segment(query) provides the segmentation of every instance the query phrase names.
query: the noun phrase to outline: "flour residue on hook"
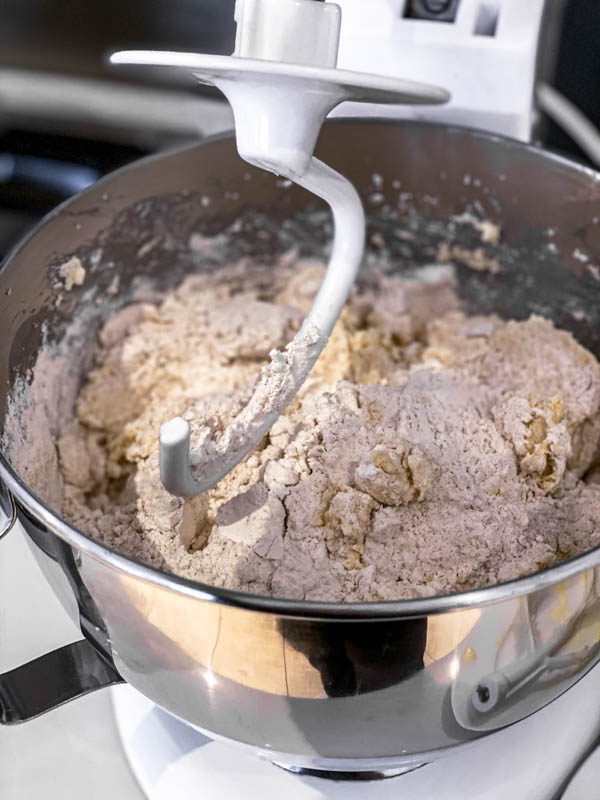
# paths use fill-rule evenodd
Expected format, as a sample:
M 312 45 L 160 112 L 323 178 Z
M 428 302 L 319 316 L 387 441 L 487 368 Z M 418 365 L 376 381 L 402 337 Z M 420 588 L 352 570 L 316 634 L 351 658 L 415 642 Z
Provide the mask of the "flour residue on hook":
M 270 364 L 263 367 L 249 403 L 215 443 L 212 439 L 210 429 L 204 427 L 198 449 L 190 454 L 190 425 L 182 418 L 176 418 L 162 425 L 160 441 L 161 479 L 167 491 L 179 495 L 199 494 L 211 488 L 260 443 L 262 438 L 293 399 L 308 376 L 326 344 L 359 271 L 364 247 L 365 229 L 364 211 L 357 192 L 345 178 L 314 157 L 308 172 L 298 183 L 326 200 L 332 209 L 335 230 L 332 253 L 324 280 L 310 311 L 301 329 L 284 351 L 272 351 Z

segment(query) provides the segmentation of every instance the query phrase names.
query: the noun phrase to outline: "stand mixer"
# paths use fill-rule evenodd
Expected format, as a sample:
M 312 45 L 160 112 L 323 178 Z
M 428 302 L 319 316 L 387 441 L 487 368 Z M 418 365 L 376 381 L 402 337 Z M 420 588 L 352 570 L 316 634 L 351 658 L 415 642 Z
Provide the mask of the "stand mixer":
M 192 70 L 199 81 L 212 83 L 222 90 L 233 107 L 239 154 L 248 162 L 290 179 L 329 202 L 335 221 L 333 251 L 325 281 L 302 328 L 284 354 L 272 352 L 270 365 L 264 368 L 249 404 L 216 444 L 211 441 L 209 428 L 204 429 L 197 452 L 190 454 L 190 427 L 181 417 L 164 424 L 160 433 L 161 479 L 167 491 L 185 496 L 207 491 L 255 447 L 294 396 L 322 351 L 357 275 L 364 246 L 365 216 L 353 185 L 311 155 L 326 112 L 335 110 L 341 100 L 360 101 L 368 107 L 354 103 L 351 114 L 377 114 L 376 102 L 394 103 L 393 113 L 417 115 L 478 125 L 528 141 L 530 135 L 536 49 L 544 1 L 526 4 L 430 2 L 374 4 L 376 49 L 364 29 L 364 2 L 344 4 L 355 27 L 345 39 L 346 63 L 360 68 L 376 66 L 383 71 L 410 70 L 410 74 L 451 82 L 453 95 L 428 87 L 336 70 L 341 20 L 337 5 L 300 0 L 236 0 L 236 48 L 231 58 L 148 52 L 121 52 L 111 57 L 114 64 L 144 64 Z M 548 660 L 570 633 L 560 628 L 545 650 L 503 672 L 481 677 L 471 695 L 473 707 L 482 714 L 498 705 L 514 689 L 548 667 Z M 439 65 L 453 51 L 461 66 L 453 73 L 440 74 Z M 434 22 L 417 28 L 407 12 Z M 467 73 L 477 74 L 477 80 L 466 95 Z M 125 744 L 127 727 L 116 707 Z M 381 31 L 385 24 L 393 33 L 382 42 Z M 311 71 L 295 68 L 295 63 L 317 68 Z M 420 104 L 433 106 L 429 113 Z M 493 108 L 488 92 L 493 91 Z M 402 47 L 402 61 L 396 54 Z
M 395 604 L 296 604 L 193 585 L 119 557 L 56 519 L 48 507 L 29 495 L 2 459 L 0 477 L 16 500 L 22 522 L 59 594 L 77 597 L 77 610 L 88 640 L 113 663 L 131 686 L 115 689 L 116 714 L 126 750 L 149 798 L 204 791 L 207 797 L 257 796 L 238 782 L 245 777 L 258 781 L 262 797 L 270 784 L 297 797 L 431 796 L 487 798 L 553 798 L 593 742 L 600 723 L 589 699 L 598 696 L 598 670 L 589 671 L 598 660 L 596 579 L 598 554 L 594 551 L 554 569 L 515 582 L 457 596 Z M 319 102 L 312 107 L 314 125 L 298 148 L 278 154 L 271 138 L 265 151 L 241 137 L 248 117 L 237 123 L 238 149 L 247 160 L 273 170 L 324 196 L 336 214 L 336 238 L 329 273 L 333 278 L 318 297 L 335 301 L 313 307 L 316 335 L 308 342 L 295 373 L 293 359 L 274 358 L 272 369 L 283 366 L 282 404 L 307 374 L 351 287 L 362 251 L 363 217 L 353 189 L 335 172 L 310 160 L 317 131 L 334 100 L 445 101 L 445 91 L 384 78 L 368 79 L 334 70 L 331 43 L 316 48 L 328 66 L 302 67 L 247 63 L 244 69 L 256 83 L 249 102 L 264 101 L 260 88 L 272 93 L 279 72 L 305 92 L 319 83 Z M 335 153 L 344 139 L 357 144 L 356 159 L 372 145 L 386 179 L 397 176 L 415 195 L 420 180 L 428 193 L 443 178 L 426 161 L 443 152 L 456 203 L 479 186 L 502 197 L 507 239 L 519 228 L 519 208 L 513 210 L 506 182 L 531 213 L 535 185 L 546 199 L 542 165 L 561 175 L 574 196 L 595 199 L 589 173 L 516 144 L 481 135 L 408 123 L 406 127 L 353 123 L 325 129 L 321 151 L 364 189 L 364 166 L 351 167 L 352 155 Z M 535 50 L 543 4 L 515 3 L 374 3 L 365 26 L 365 38 L 373 43 L 378 19 L 382 59 L 393 51 L 391 30 L 405 41 L 437 41 L 441 49 L 472 35 L 478 55 L 487 49 L 499 59 L 511 52 L 515 63 L 530 69 L 519 76 L 526 95 L 533 86 Z M 317 671 L 319 648 L 337 639 L 339 625 L 366 659 L 383 634 L 414 649 L 422 621 L 428 634 L 423 668 L 369 692 L 334 696 L 305 689 L 301 679 Z M 409 56 L 398 74 L 435 81 L 453 93 L 447 106 L 392 106 L 398 113 L 459 120 L 527 139 L 531 128 L 531 108 L 515 90 L 513 107 L 490 112 L 492 83 L 475 96 L 470 121 L 458 88 L 465 77 L 442 69 L 449 62 L 438 60 L 439 73 L 410 74 Z M 206 447 L 200 464 L 189 463 L 189 431 L 178 422 L 163 429 L 163 481 L 173 493 L 192 494 L 202 490 L 250 448 L 262 429 L 256 425 L 240 447 Z M 248 112 L 236 89 L 241 60 L 257 56 L 243 36 L 235 59 L 131 53 L 115 56 L 115 62 L 174 68 L 222 83 L 235 107 Z M 159 178 L 165 192 L 177 193 L 185 184 L 182 175 L 200 162 L 176 156 L 166 158 L 164 171 L 149 164 L 136 173 L 136 188 L 127 187 L 127 204 L 146 196 Z M 563 257 L 584 222 L 582 209 L 563 213 L 558 203 L 545 211 L 546 224 L 564 228 Z M 214 168 L 238 170 L 231 145 L 214 142 L 205 151 Z M 316 0 L 272 0 L 269 10 L 287 7 L 314 15 L 336 14 Z M 49 230 L 34 247 L 76 251 L 70 227 L 63 243 Z M 11 261 L 15 305 L 27 291 L 15 284 L 19 266 L 36 261 L 26 247 Z M 528 252 L 533 270 L 539 256 L 539 288 L 549 284 L 545 250 Z M 108 190 L 116 220 L 125 191 L 123 175 Z M 280 121 L 293 113 L 280 95 L 271 110 Z M 553 624 L 557 604 L 566 599 L 568 614 L 564 625 Z M 580 292 L 556 279 L 562 299 Z M 390 152 L 397 147 L 407 159 L 398 171 Z M 222 738 L 246 743 L 246 754 L 218 741 Z M 441 7 L 444 20 L 414 16 Z M 518 285 L 505 304 L 511 312 L 520 298 Z M 222 654 L 221 631 L 230 631 L 229 652 Z M 292 653 L 294 640 L 304 643 L 303 659 Z M 262 3 L 239 4 L 238 9 L 258 11 Z M 342 37 L 343 65 L 352 65 Z M 402 775 L 375 785 L 364 780 Z M 358 4 L 342 4 L 350 19 Z M 281 48 L 263 53 L 281 60 Z M 93 208 L 94 194 L 78 202 Z M 339 262 L 338 242 L 349 247 Z M 125 264 L 116 244 L 113 261 Z M 201 730 L 208 730 L 217 743 L 209 744 Z M 169 762 L 157 776 L 161 755 Z M 284 53 L 294 55 L 292 36 Z M 120 675 L 110 674 L 103 683 L 116 682 Z M 275 763 L 263 765 L 256 754 Z M 499 86 L 506 73 L 494 77 Z
M 341 22 L 338 5 L 300 0 L 236 0 L 236 52 L 229 59 L 173 53 L 121 52 L 111 57 L 114 64 L 144 64 L 194 70 L 195 78 L 220 87 L 233 107 L 239 153 L 246 161 L 291 179 L 329 202 L 335 221 L 333 252 L 325 280 L 301 330 L 283 354 L 273 351 L 271 364 L 264 368 L 249 405 L 215 444 L 205 427 L 196 453 L 190 454 L 190 426 L 182 417 L 163 424 L 160 435 L 161 479 L 167 491 L 185 496 L 207 491 L 252 450 L 291 401 L 323 349 L 357 275 L 364 246 L 365 216 L 353 185 L 311 155 L 326 112 L 335 110 L 341 100 L 360 100 L 367 108 L 355 102 L 350 114 L 377 114 L 376 101 L 396 104 L 391 113 L 407 114 L 406 105 L 432 104 L 435 108 L 416 113 L 436 119 L 435 103 L 442 105 L 436 117 L 476 125 L 527 140 L 530 135 L 536 49 L 544 1 L 521 4 L 430 2 L 373 4 L 376 24 L 364 32 L 364 2 L 344 3 L 354 29 L 344 40 L 347 65 L 395 73 L 399 69 L 452 83 L 452 95 L 419 84 L 401 86 L 383 78 L 336 71 Z M 514 675 L 499 673 L 481 678 L 472 694 L 472 704 L 480 713 L 496 706 L 510 690 L 541 669 L 547 656 L 539 654 L 519 665 Z M 453 51 L 461 66 L 453 73 L 440 74 L 439 65 Z M 401 11 L 430 19 L 431 24 L 400 23 Z M 478 77 L 466 94 L 468 72 Z M 317 67 L 311 72 L 294 68 L 295 63 Z M 380 36 L 384 26 L 392 30 L 389 37 Z M 558 641 L 568 638 L 567 632 L 558 630 Z M 121 720 L 121 731 L 127 731 L 127 723 Z M 559 647 L 547 646 L 547 655 Z M 348 114 L 347 104 L 339 113 Z

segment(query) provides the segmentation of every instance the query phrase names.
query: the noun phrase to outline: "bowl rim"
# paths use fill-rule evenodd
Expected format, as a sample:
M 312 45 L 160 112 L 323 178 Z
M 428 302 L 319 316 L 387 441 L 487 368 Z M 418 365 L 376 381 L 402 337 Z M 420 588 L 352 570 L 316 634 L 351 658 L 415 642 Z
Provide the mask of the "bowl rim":
M 472 590 L 430 597 L 387 601 L 345 602 L 308 601 L 273 597 L 213 586 L 169 573 L 123 554 L 93 538 L 64 519 L 33 492 L 10 465 L 4 455 L 0 452 L 0 479 L 16 500 L 18 513 L 25 511 L 44 528 L 95 560 L 132 577 L 197 600 L 212 602 L 240 609 L 291 618 L 331 621 L 368 621 L 412 618 L 461 611 L 523 596 L 556 584 L 600 564 L 600 545 L 562 563 L 519 578 Z M 600 172 L 552 151 L 504 136 L 469 127 L 435 122 L 372 117 L 366 118 L 339 117 L 327 121 L 326 125 L 370 125 L 374 123 L 400 127 L 435 128 L 449 134 L 494 142 L 510 149 L 528 152 L 566 169 L 583 175 L 595 182 L 600 182 Z M 218 142 L 235 139 L 234 131 L 225 131 L 206 138 L 200 142 L 144 157 L 109 173 L 86 189 L 63 202 L 43 217 L 9 252 L 0 265 L 0 279 L 12 261 L 47 224 L 86 194 L 111 183 L 113 179 L 148 163 L 178 155 Z

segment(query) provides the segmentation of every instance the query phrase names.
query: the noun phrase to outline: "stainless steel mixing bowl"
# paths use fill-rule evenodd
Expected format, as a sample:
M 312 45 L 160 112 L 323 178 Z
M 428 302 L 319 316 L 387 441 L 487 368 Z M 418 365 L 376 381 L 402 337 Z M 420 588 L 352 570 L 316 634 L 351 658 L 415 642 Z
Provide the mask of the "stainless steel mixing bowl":
M 70 525 L 36 496 L 4 455 L 0 460 L 0 519 L 11 517 L 12 500 L 38 563 L 85 639 L 0 677 L 0 705 L 3 722 L 19 722 L 84 691 L 124 679 L 164 709 L 211 734 L 245 744 L 276 761 L 305 768 L 353 771 L 403 769 L 435 758 L 534 713 L 567 690 L 600 659 L 599 549 L 521 580 L 461 594 L 401 602 L 349 604 L 286 601 L 217 589 L 169 575 L 113 552 Z M 546 314 L 600 357 L 600 174 L 535 148 L 472 131 L 420 123 L 341 121 L 325 126 L 318 147 L 319 156 L 349 177 L 361 192 L 368 212 L 372 250 L 386 246 L 391 270 L 432 262 L 442 242 L 483 250 L 502 264 L 497 275 L 457 264 L 460 295 L 468 309 L 525 319 L 531 312 Z M 302 192 L 239 161 L 232 138 L 224 137 L 184 151 L 151 158 L 112 175 L 58 209 L 8 258 L 0 273 L 0 421 L 6 417 L 8 395 L 19 376 L 26 380 L 43 340 L 60 340 L 70 319 L 82 302 L 98 309 L 83 337 L 91 341 L 111 306 L 105 291 L 117 271 L 123 297 L 140 275 L 150 276 L 164 289 L 192 270 L 218 268 L 188 246 L 192 235 L 216 236 L 241 216 L 236 235 L 220 241 L 224 257 L 253 256 L 267 260 L 293 245 L 305 254 L 320 254 L 328 237 L 323 225 L 324 211 Z M 56 307 L 51 277 L 55 264 L 76 253 L 88 270 L 85 282 Z M 475 228 L 455 217 L 466 211 L 502 225 L 501 244 L 482 244 Z M 91 304 L 89 289 L 105 300 Z

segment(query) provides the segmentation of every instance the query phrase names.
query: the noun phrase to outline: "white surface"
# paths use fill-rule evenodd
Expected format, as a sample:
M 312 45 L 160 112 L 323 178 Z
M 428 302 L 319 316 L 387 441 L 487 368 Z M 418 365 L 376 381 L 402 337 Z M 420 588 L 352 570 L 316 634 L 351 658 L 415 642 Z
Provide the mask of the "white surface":
M 405 0 L 338 0 L 342 10 L 342 21 L 338 65 L 343 68 L 424 81 L 444 86 L 453 96 L 448 106 L 427 108 L 397 107 L 386 110 L 386 116 L 432 120 L 475 127 L 528 141 L 531 134 L 533 95 L 537 46 L 545 0 L 461 0 L 455 23 L 404 19 Z M 483 6 L 495 8 L 498 14 L 495 36 L 476 35 L 478 16 Z M 333 112 L 334 115 L 378 115 L 376 107 L 351 105 Z
M 414 800 L 418 798 L 445 800 L 554 800 L 555 794 L 597 735 L 600 721 L 600 703 L 590 715 L 590 697 L 600 697 L 600 669 L 596 669 L 564 696 L 539 713 L 460 752 L 396 778 L 368 783 L 338 782 L 291 774 L 236 747 L 211 740 L 157 708 L 128 685 L 111 689 L 118 728 L 126 751 L 139 782 L 151 800 L 196 800 L 200 786 L 202 800 L 279 800 L 282 796 L 300 800 Z M 569 795 L 567 800 L 599 800 L 600 761 L 598 757 L 584 777 L 587 786 L 594 787 L 595 793 Z
M 597 800 L 600 795 L 600 748 L 598 748 L 588 758 L 567 788 L 561 800 Z
M 77 800 L 105 800 L 112 797 L 122 800 L 143 800 L 143 795 L 126 762 L 116 730 L 108 690 L 103 690 L 75 701 L 26 724 L 0 728 L 0 799 L 5 800 Z M 46 652 L 81 637 L 52 593 L 27 547 L 21 530 L 17 528 L 9 533 L 0 543 L 0 672 L 11 669 Z

